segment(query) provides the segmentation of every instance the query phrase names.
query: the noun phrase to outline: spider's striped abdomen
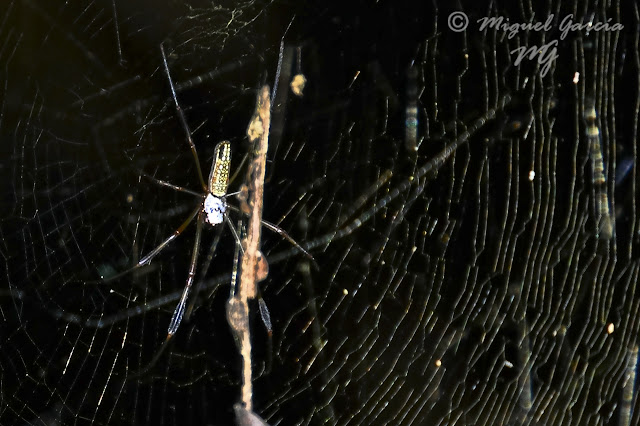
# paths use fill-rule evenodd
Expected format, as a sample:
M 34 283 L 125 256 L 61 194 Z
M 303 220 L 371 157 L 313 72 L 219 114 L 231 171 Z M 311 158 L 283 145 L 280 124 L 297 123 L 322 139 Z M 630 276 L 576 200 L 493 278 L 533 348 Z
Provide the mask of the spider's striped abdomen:
M 226 195 L 229 181 L 229 176 L 231 156 L 231 152 L 230 143 L 227 141 L 222 141 L 215 146 L 214 160 L 213 158 L 214 163 L 209 178 L 209 192 L 216 197 L 222 197 Z

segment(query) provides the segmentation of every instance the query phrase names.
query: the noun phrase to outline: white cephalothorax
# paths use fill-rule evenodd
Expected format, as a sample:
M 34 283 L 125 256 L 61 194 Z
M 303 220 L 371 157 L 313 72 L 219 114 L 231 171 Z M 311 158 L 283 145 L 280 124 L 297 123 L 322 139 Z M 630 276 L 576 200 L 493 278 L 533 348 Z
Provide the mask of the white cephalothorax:
M 216 225 L 221 224 L 224 220 L 224 215 L 226 211 L 227 207 L 226 202 L 224 199 L 217 197 L 211 194 L 208 194 L 204 202 L 204 211 L 207 216 L 206 219 L 208 223 L 212 225 Z

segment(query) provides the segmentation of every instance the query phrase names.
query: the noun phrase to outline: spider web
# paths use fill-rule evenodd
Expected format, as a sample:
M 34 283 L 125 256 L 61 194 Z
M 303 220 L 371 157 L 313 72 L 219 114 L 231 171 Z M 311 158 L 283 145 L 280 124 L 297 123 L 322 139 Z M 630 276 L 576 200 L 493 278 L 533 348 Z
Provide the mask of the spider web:
M 0 22 L 1 176 L 3 203 L 0 232 L 3 273 L 0 294 L 0 423 L 9 424 L 234 424 L 241 383 L 241 362 L 224 313 L 233 267 L 234 239 L 225 229 L 206 275 L 201 268 L 217 232 L 206 229 L 196 280 L 200 286 L 194 312 L 156 363 L 141 375 L 159 349 L 186 279 L 195 231 L 193 225 L 146 267 L 108 283 L 99 280 L 129 268 L 172 233 L 200 201 L 152 182 L 145 174 L 197 191 L 198 182 L 193 160 L 171 101 L 158 45 L 164 41 L 170 69 L 206 174 L 217 142 L 228 138 L 234 151 L 232 170 L 239 169 L 248 147 L 244 137 L 259 85 L 279 80 L 272 117 L 264 218 L 279 225 L 314 255 L 316 266 L 276 235 L 263 231 L 263 248 L 271 269 L 260 289 L 274 323 L 271 339 L 252 306 L 254 410 L 271 425 L 316 424 L 639 424 L 636 379 L 640 298 L 634 293 L 639 271 L 636 193 L 639 10 L 632 2 L 555 4 L 535 8 L 526 2 L 466 2 L 453 8 L 444 2 L 319 4 L 267 2 L 188 2 L 160 6 L 154 2 L 17 0 L 3 3 Z M 479 31 L 478 18 L 503 16 L 513 22 L 544 21 L 555 14 L 551 31 L 525 30 L 510 38 L 501 31 Z M 536 58 L 515 64 L 514 48 L 545 44 L 557 39 L 558 57 L 544 77 Z M 562 39 L 559 23 L 568 14 L 580 19 L 625 24 L 622 31 L 571 31 Z M 471 21 L 466 32 L 451 32 L 446 21 L 452 11 L 464 11 Z M 301 98 L 291 93 L 288 83 L 301 72 L 308 81 Z M 600 225 L 608 215 L 614 228 L 609 236 Z M 596 119 L 588 119 L 588 105 L 595 105 Z M 240 187 L 243 171 L 229 190 Z

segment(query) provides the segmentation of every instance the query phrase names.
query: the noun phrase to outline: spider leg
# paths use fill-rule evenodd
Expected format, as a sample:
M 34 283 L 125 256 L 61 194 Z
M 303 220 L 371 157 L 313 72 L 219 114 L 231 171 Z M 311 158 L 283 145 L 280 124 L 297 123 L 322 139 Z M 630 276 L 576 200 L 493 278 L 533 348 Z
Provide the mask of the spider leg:
M 169 70 L 165 54 L 163 45 L 161 42 L 160 47 L 163 60 L 164 68 L 168 78 L 174 102 L 179 119 L 187 137 L 188 142 L 196 164 L 197 171 L 203 190 L 207 191 L 207 186 L 204 180 L 196 148 L 191 136 L 191 132 L 183 112 L 177 100 L 177 97 L 174 85 Z
M 291 237 L 289 235 L 286 231 L 276 225 L 269 222 L 265 220 L 261 220 L 262 225 L 268 229 L 279 234 L 281 236 L 286 239 L 306 256 L 306 257 L 315 262 L 315 260 L 311 254 L 301 246 Z
M 180 235 L 191 222 L 196 215 L 200 212 L 202 208 L 201 205 L 198 205 L 189 216 L 178 229 L 164 241 L 138 262 L 138 265 L 146 265 L 172 241 Z
M 203 194 L 175 185 L 169 182 L 158 179 L 141 171 L 140 172 L 141 175 L 153 181 L 157 184 L 171 188 L 177 191 L 187 193 L 198 197 L 203 199 Z
M 235 244 L 233 267 L 231 280 L 230 285 L 229 301 L 236 295 L 236 288 L 238 276 L 239 268 L 238 269 L 240 253 L 241 245 L 237 240 Z M 238 220 L 238 227 L 241 233 L 244 233 L 243 225 L 241 220 Z
M 194 308 L 199 293 L 210 265 L 218 244 L 222 235 L 223 227 L 219 227 L 217 231 L 213 241 L 209 249 L 209 252 L 200 272 L 200 280 L 196 282 L 196 286 L 194 289 L 194 296 L 189 304 L 185 313 L 184 319 L 188 320 Z
M 279 234 L 281 236 L 288 241 L 300 251 L 308 258 L 315 263 L 315 261 L 312 255 L 295 241 L 286 231 L 276 225 L 269 222 L 265 220 L 261 220 L 262 225 L 268 229 Z M 231 205 L 227 205 L 227 207 L 237 212 L 242 212 L 236 207 Z
M 248 157 L 248 155 L 246 152 L 242 159 L 240 164 L 237 166 L 236 171 L 230 179 L 228 184 L 232 184 L 239 173 L 240 172 Z M 227 194 L 227 196 L 231 195 L 232 194 Z
M 237 244 L 239 245 L 241 253 L 244 255 L 244 248 L 235 228 L 232 223 L 229 219 L 227 215 L 225 213 L 224 218 L 232 233 Z M 231 206 L 226 206 L 229 207 Z
M 264 325 L 267 331 L 269 337 L 271 337 L 273 329 L 272 330 L 272 325 L 269 311 L 265 302 L 261 295 L 258 298 L 259 309 L 261 318 Z
M 197 222 L 196 233 L 190 266 L 186 284 L 179 302 L 175 309 L 167 331 L 167 340 L 169 340 L 176 332 L 181 322 L 185 312 L 186 304 L 196 272 L 196 266 L 200 247 L 200 243 L 204 218 L 204 213 L 200 211 Z
M 170 340 L 165 340 L 155 354 L 149 363 L 145 367 L 129 376 L 128 376 L 127 380 L 136 380 L 145 375 L 151 370 L 158 361 L 164 352 L 167 347 L 170 343 Z
M 273 330 L 269 311 L 265 302 L 260 293 L 258 296 L 258 303 L 261 319 L 265 328 L 267 332 L 267 340 L 268 346 L 266 351 L 267 353 L 267 360 L 265 366 L 266 371 L 269 372 L 271 371 L 273 360 L 272 361 L 273 345 Z
M 141 267 L 148 265 L 154 257 L 160 253 L 167 245 L 181 234 L 191 222 L 196 215 L 202 210 L 202 206 L 198 205 L 189 216 L 171 235 L 144 257 L 134 266 L 124 271 L 105 279 L 97 280 L 95 282 L 106 283 L 112 281 L 128 274 Z M 87 281 L 90 283 L 95 281 Z

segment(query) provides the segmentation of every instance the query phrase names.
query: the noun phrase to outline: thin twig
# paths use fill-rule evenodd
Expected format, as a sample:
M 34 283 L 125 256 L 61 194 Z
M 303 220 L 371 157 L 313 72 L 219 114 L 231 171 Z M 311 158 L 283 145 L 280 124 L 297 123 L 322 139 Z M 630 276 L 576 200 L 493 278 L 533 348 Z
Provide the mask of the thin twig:
M 264 268 L 264 257 L 260 251 L 264 185 L 270 121 L 270 99 L 269 86 L 265 85 L 260 91 L 255 112 L 249 125 L 248 132 L 250 141 L 256 145 L 253 151 L 254 158 L 247 171 L 247 184 L 249 215 L 247 231 L 243 239 L 244 252 L 242 259 L 240 282 L 237 293 L 228 302 L 228 318 L 240 347 L 243 365 L 243 375 L 242 400 L 247 411 L 252 411 L 252 383 L 251 360 L 251 346 L 249 324 L 249 310 L 248 301 L 255 298 L 257 293 L 256 286 L 262 275 L 260 271 Z
M 248 192 L 248 203 L 250 210 L 247 232 L 244 240 L 245 248 L 245 254 L 242 259 L 242 266 L 240 294 L 245 299 L 255 298 L 256 294 L 256 277 L 258 269 L 258 263 L 261 235 L 264 185 L 270 121 L 270 106 L 269 87 L 264 85 L 258 98 L 257 108 L 248 130 L 252 142 L 257 141 L 252 162 L 247 172 Z

